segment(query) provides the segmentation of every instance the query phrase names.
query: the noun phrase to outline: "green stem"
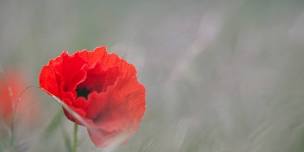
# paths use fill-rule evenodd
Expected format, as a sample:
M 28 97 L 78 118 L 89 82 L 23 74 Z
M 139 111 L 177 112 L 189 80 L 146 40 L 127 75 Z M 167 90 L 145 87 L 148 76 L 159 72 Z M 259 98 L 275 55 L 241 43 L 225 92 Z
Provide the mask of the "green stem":
M 73 139 L 72 148 L 72 152 L 77 152 L 78 142 L 78 134 L 77 136 L 78 132 L 78 126 L 75 122 L 73 132 Z

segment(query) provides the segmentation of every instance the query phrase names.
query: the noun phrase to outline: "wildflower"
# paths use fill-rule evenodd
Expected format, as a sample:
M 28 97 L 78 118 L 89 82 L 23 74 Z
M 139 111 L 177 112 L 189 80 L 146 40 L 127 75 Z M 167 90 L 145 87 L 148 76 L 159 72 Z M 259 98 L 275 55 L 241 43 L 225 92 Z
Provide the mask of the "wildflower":
M 135 67 L 116 55 L 108 53 L 105 47 L 98 47 L 92 51 L 86 50 L 78 51 L 71 55 L 64 51 L 60 56 L 52 60 L 42 68 L 40 75 L 40 86 L 43 90 L 59 99 L 63 104 L 65 114 L 68 119 L 78 124 L 86 127 L 91 139 L 96 146 L 103 147 L 110 145 L 112 141 L 121 135 L 127 133 L 126 139 L 136 132 L 145 110 L 145 88 L 137 79 Z M 75 114 L 81 118 L 77 118 Z

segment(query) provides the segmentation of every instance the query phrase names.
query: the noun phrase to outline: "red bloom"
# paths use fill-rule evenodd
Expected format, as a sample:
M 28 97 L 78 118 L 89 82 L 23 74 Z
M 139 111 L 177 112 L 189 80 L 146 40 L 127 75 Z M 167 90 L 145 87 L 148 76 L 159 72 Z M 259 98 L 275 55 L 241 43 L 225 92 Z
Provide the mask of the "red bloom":
M 76 123 L 87 127 L 91 139 L 96 146 L 103 147 L 112 143 L 112 140 L 117 139 L 120 135 L 125 134 L 127 138 L 136 131 L 143 116 L 145 109 L 145 87 L 138 82 L 134 66 L 128 63 L 114 54 L 108 54 L 105 47 L 97 47 L 94 51 L 84 50 L 78 51 L 72 55 L 68 55 L 65 51 L 58 57 L 50 61 L 47 65 L 42 68 L 40 75 L 40 86 L 48 93 L 55 96 L 61 100 L 66 107 L 64 111 L 67 118 Z M 83 120 L 79 120 L 69 109 L 75 112 Z
M 13 119 L 17 120 L 19 122 L 23 122 L 30 126 L 35 120 L 37 118 L 36 114 L 38 113 L 38 108 L 34 101 L 31 93 L 25 90 L 26 88 L 25 82 L 23 80 L 21 74 L 14 72 L 4 72 L 6 73 L 1 73 L 0 78 L 0 120 L 1 120 L 6 123 L 5 124 L 9 125 L 12 123 Z

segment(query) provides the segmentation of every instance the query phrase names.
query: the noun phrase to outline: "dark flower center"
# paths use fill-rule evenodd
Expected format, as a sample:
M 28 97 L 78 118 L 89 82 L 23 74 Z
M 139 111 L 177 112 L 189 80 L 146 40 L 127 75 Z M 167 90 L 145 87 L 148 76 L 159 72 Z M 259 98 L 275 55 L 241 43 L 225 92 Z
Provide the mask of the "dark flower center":
M 83 97 L 87 99 L 90 92 L 90 90 L 84 87 L 79 87 L 79 85 L 76 89 L 77 97 Z

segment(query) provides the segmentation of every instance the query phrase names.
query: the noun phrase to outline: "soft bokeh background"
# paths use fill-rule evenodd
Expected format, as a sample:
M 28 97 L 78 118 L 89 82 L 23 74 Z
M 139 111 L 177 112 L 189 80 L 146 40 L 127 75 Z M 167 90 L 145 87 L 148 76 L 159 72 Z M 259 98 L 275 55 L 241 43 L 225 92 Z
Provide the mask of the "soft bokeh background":
M 0 0 L 0 62 L 3 69 L 13 68 L 21 70 L 26 74 L 29 85 L 38 86 L 37 78 L 42 65 L 65 50 L 71 52 L 85 48 L 92 49 L 100 45 L 107 45 L 111 50 L 137 66 L 139 79 L 145 84 L 147 91 L 147 110 L 139 132 L 128 143 L 112 149 L 96 149 L 89 140 L 85 129 L 81 127 L 81 143 L 79 151 L 156 152 L 303 152 L 304 148 L 304 12 L 304 0 L 156 0 L 152 1 L 136 0 L 93 0 L 89 1 L 79 0 Z M 16 142 L 20 145 L 19 151 L 44 152 L 67 151 L 65 144 L 72 132 L 72 124 L 62 115 L 59 104 L 38 89 L 31 88 L 39 98 L 36 102 L 42 105 L 41 120 L 32 131 L 22 131 L 22 126 Z

